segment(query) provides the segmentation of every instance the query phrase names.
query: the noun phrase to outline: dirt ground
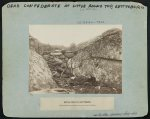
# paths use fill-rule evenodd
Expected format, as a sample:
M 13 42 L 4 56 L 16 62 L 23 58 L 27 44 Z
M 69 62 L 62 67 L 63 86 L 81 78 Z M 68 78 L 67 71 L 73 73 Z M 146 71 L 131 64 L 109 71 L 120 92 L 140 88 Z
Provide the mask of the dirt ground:
M 83 78 L 76 78 L 73 80 L 69 78 L 63 78 L 59 79 L 61 78 L 54 79 L 59 87 L 63 89 L 70 91 L 68 92 L 73 92 L 77 94 L 118 94 L 122 93 L 122 89 L 119 87 L 115 87 L 114 84 L 110 84 L 98 81 L 90 80 L 92 79 L 88 79 L 81 77 Z

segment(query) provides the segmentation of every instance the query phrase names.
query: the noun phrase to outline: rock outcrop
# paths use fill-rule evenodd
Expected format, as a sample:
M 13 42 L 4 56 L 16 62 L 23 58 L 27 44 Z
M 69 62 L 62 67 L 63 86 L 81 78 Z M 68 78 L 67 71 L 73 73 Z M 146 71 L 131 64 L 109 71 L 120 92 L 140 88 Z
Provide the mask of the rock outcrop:
M 40 55 L 35 51 L 31 49 L 29 51 L 29 90 L 30 92 L 33 91 L 47 89 L 49 89 L 57 87 L 56 83 L 55 82 L 52 78 L 52 74 L 46 62 L 41 55 Z
M 121 83 L 122 75 L 122 32 L 121 30 L 116 28 L 117 29 L 111 29 L 105 32 L 101 35 L 92 40 L 82 43 L 78 45 L 78 53 L 72 59 L 73 72 L 75 76 L 82 76 L 91 77 L 95 77 L 97 81 L 100 81 L 107 82 L 108 85 L 110 81 L 111 86 L 113 84 L 118 86 L 121 87 L 122 81 Z M 70 65 L 70 62 L 67 63 Z

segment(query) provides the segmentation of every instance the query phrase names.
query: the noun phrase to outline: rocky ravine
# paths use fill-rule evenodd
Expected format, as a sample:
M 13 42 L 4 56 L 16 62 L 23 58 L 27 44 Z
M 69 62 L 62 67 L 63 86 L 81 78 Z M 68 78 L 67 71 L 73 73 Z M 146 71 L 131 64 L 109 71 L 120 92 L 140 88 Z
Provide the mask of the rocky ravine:
M 111 29 L 105 32 L 100 36 L 99 36 L 92 40 L 88 41 L 78 45 L 78 54 L 72 58 L 73 72 L 75 76 L 95 77 L 96 79 L 96 81 L 103 82 L 105 82 L 100 84 L 106 84 L 112 87 L 119 88 L 121 89 L 122 81 L 122 32 L 121 30 L 116 28 L 117 29 Z

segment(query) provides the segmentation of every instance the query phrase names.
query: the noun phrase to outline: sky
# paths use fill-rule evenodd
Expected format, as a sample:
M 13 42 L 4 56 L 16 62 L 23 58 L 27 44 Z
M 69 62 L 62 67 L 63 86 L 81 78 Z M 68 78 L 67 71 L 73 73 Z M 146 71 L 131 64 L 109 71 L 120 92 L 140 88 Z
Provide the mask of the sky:
M 79 43 L 87 41 L 96 37 L 100 35 L 107 30 L 114 28 L 117 28 L 122 29 L 122 25 L 29 25 L 29 34 L 30 34 L 34 37 L 38 39 L 40 42 L 52 45 L 57 45 L 70 46 L 71 43 L 79 44 Z

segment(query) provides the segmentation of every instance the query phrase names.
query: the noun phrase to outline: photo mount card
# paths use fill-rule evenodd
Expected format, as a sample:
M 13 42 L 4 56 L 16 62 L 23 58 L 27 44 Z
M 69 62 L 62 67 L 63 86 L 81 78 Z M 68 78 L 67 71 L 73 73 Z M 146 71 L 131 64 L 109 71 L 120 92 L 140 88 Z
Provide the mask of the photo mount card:
M 148 111 L 147 78 L 147 7 L 139 3 L 133 2 L 20 2 L 14 2 L 3 5 L 2 14 L 3 40 L 3 111 L 5 116 L 10 117 L 96 117 L 141 117 L 147 115 Z

